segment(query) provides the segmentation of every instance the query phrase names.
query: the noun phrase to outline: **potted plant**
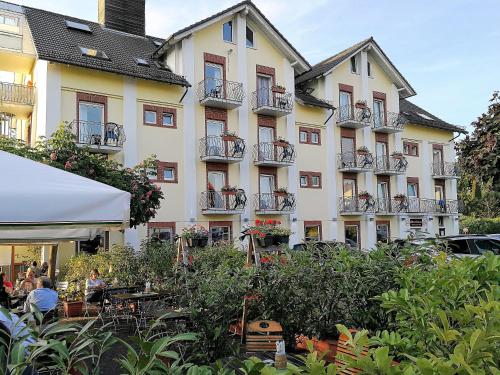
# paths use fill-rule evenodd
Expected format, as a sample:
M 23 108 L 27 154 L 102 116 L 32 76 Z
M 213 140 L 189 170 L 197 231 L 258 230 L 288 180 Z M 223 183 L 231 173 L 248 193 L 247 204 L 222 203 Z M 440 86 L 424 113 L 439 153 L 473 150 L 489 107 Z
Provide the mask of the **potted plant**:
M 399 193 L 394 196 L 394 199 L 399 202 L 403 202 L 407 200 L 407 196 L 405 194 Z
M 79 282 L 75 285 L 71 285 L 68 289 L 65 294 L 61 296 L 64 300 L 63 304 L 63 308 L 65 317 L 75 317 L 82 316 L 83 308 L 83 301 L 84 295 L 80 288 Z
M 228 141 L 233 142 L 237 140 L 238 138 L 237 134 L 233 132 L 227 131 L 225 131 L 222 135 L 223 141 Z
M 398 151 L 394 151 L 391 155 L 393 158 L 398 159 L 402 159 L 404 157 L 402 152 Z
M 232 187 L 228 185 L 227 185 L 221 188 L 222 195 L 236 195 L 237 191 L 237 189 L 236 187 Z
M 246 233 L 253 235 L 257 242 L 260 247 L 267 247 L 273 245 L 274 240 L 271 232 L 273 228 L 275 220 L 269 220 L 263 221 L 259 220 L 255 220 L 255 225 L 248 228 Z
M 279 137 L 272 143 L 276 146 L 281 147 L 289 147 L 290 143 L 288 141 L 281 137 Z
M 284 86 L 278 85 L 273 85 L 272 88 L 272 92 L 275 93 L 284 94 L 286 92 L 286 88 Z
M 273 236 L 273 244 L 277 246 L 284 245 L 288 245 L 289 241 L 289 237 L 292 233 L 290 229 L 282 226 L 276 225 L 271 232 Z
M 357 154 L 360 155 L 365 155 L 369 154 L 369 149 L 365 146 L 360 146 L 362 147 L 357 148 Z
M 181 236 L 187 241 L 189 247 L 206 247 L 208 243 L 208 233 L 207 229 L 200 225 L 195 225 L 185 228 L 183 228 Z
M 369 192 L 365 191 L 361 191 L 358 195 L 359 200 L 360 199 L 367 200 L 371 198 L 372 196 Z
M 355 108 L 362 109 L 366 108 L 367 106 L 367 105 L 366 101 L 358 100 L 355 104 Z
M 283 197 L 288 195 L 289 194 L 286 188 L 285 187 L 281 187 L 274 190 L 274 195 L 278 197 Z

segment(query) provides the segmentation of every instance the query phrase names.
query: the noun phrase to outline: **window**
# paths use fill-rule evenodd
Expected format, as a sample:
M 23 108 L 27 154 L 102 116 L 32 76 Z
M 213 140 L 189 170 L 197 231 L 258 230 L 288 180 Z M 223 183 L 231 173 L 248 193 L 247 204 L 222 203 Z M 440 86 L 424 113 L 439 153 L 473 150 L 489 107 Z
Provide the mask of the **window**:
M 377 242 L 379 242 L 388 243 L 390 238 L 390 233 L 389 224 L 387 223 L 379 223 L 381 224 L 377 224 L 376 229 Z
M 134 59 L 137 64 L 137 65 L 142 66 L 149 67 L 150 65 L 148 61 L 146 59 L 142 58 L 134 58 Z
M 87 32 L 87 33 L 91 33 L 91 31 L 90 27 L 86 24 L 81 23 L 67 20 L 65 22 L 68 29 L 70 29 Z
M 467 242 L 467 240 L 463 239 L 465 240 L 457 240 L 449 241 L 448 244 L 449 249 L 455 254 L 470 254 L 470 251 Z
M 361 243 L 360 242 L 359 228 L 359 224 L 346 224 L 345 227 L 345 244 L 352 248 L 360 248 Z
M 307 144 L 320 145 L 321 143 L 320 129 L 306 128 L 301 127 L 300 129 L 299 127 L 299 142 L 302 143 Z
M 156 125 L 157 121 L 156 115 L 157 115 L 155 111 L 145 111 L 144 115 L 144 119 L 146 124 L 151 124 Z
M 246 46 L 252 48 L 254 48 L 254 33 L 247 25 L 246 30 Z
M 438 216 L 438 226 L 440 227 L 444 227 L 444 217 L 442 216 Z
M 162 118 L 162 125 L 165 126 L 169 127 L 173 126 L 173 114 L 169 113 L 163 113 Z
M 495 255 L 500 255 L 500 241 L 495 240 L 481 239 L 474 239 L 473 242 L 479 254 L 482 254 L 488 251 L 492 251 Z
M 214 244 L 223 241 L 230 241 L 231 239 L 231 225 L 228 223 L 221 224 L 217 223 L 218 224 L 214 223 L 215 224 L 210 223 L 210 229 L 209 231 L 211 243 Z
M 155 239 L 163 242 L 167 242 L 172 243 L 175 237 L 175 222 L 149 222 L 148 225 L 148 235 L 151 239 Z
M 227 42 L 233 42 L 233 25 L 232 21 L 229 21 L 223 24 L 223 40 Z
M 81 47 L 78 48 L 80 48 L 82 55 L 99 59 L 104 60 L 110 60 L 109 58 L 104 51 L 93 49 L 79 46 Z
M 403 151 L 404 155 L 411 156 L 419 156 L 418 145 L 417 143 L 407 142 L 403 142 Z
M 319 172 L 300 172 L 300 186 L 303 188 L 314 188 L 318 189 L 322 187 L 321 180 L 321 173 Z
M 368 60 L 367 62 L 367 68 L 368 76 L 371 77 L 372 77 L 371 68 L 371 64 Z
M 14 26 L 14 27 L 18 26 L 19 20 L 17 17 L 13 17 L 4 15 L 0 15 L 0 24 L 3 24 L 7 26 Z
M 307 220 L 304 224 L 304 237 L 305 241 L 321 241 L 322 230 L 321 223 L 322 222 L 307 222 Z
M 407 194 L 408 198 L 417 198 L 418 196 L 418 183 L 414 183 L 412 182 L 407 184 Z
M 352 56 L 350 60 L 351 70 L 352 73 L 358 73 L 357 60 L 357 56 Z
M 158 165 L 156 173 L 156 178 L 152 178 L 155 182 L 178 183 L 178 167 L 177 163 L 169 162 L 158 162 Z

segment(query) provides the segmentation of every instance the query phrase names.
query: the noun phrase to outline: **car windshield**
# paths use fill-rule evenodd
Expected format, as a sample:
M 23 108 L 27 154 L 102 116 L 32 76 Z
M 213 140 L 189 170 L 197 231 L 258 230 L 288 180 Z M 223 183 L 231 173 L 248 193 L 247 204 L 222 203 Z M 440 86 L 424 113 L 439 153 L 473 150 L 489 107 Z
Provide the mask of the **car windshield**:
M 468 247 L 467 242 L 464 238 L 460 240 L 449 240 L 448 242 L 448 246 L 451 251 L 455 254 L 470 254 L 469 248 Z
M 500 241 L 489 239 L 476 239 L 478 240 L 474 240 L 474 243 L 480 253 L 482 254 L 487 251 L 492 251 L 494 254 L 499 255 L 500 253 Z

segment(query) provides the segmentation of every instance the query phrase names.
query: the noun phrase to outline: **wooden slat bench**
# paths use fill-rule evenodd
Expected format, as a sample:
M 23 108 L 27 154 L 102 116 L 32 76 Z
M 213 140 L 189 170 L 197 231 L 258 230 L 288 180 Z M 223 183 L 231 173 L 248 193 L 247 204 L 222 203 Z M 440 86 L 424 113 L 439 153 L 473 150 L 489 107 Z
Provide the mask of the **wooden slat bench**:
M 261 321 L 256 321 L 248 323 L 246 329 L 246 333 L 245 350 L 248 352 L 271 352 L 276 350 L 276 342 L 283 340 L 282 332 L 282 328 L 280 324 L 274 321 L 263 320 Z
M 341 334 L 338 341 L 337 346 L 337 351 L 335 359 L 335 364 L 341 367 L 346 365 L 348 363 L 340 358 L 339 359 L 339 354 L 347 357 L 355 359 L 356 357 L 353 351 L 353 347 L 346 342 L 350 339 L 344 334 Z M 362 370 L 355 368 L 345 368 L 338 374 L 350 375 L 359 374 Z M 364 356 L 368 355 L 368 348 L 364 347 L 362 353 L 361 351 L 360 356 Z M 358 331 L 355 330 L 349 330 L 353 335 Z

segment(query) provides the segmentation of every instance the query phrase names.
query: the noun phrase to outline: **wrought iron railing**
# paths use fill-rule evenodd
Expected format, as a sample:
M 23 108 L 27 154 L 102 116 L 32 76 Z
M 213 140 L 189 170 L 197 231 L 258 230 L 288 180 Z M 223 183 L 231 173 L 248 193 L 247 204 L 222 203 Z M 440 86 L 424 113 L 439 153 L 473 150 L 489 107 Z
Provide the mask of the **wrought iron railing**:
M 0 102 L 5 102 L 26 105 L 34 106 L 35 91 L 34 87 L 30 86 L 10 83 L 0 82 Z
M 254 149 L 253 154 L 255 162 L 269 162 L 289 164 L 294 163 L 296 157 L 295 146 L 290 144 L 285 143 L 269 142 L 261 142 L 261 143 L 254 145 Z
M 394 213 L 394 209 L 393 208 L 395 204 L 396 203 L 392 200 L 388 198 L 377 198 L 375 201 L 375 212 L 381 214 L 387 214 Z
M 407 169 L 408 163 L 405 157 L 395 157 L 387 155 L 377 156 L 375 162 L 375 172 L 388 172 L 405 173 Z
M 374 213 L 376 208 L 376 201 L 371 197 L 367 198 L 351 197 L 340 197 L 339 200 L 339 211 L 342 213 Z
M 252 109 L 256 110 L 262 107 L 269 107 L 277 109 L 282 111 L 291 112 L 293 108 L 293 94 L 288 92 L 277 92 L 270 89 L 260 89 L 252 93 Z
M 398 113 L 390 112 L 386 112 L 388 113 L 373 114 L 372 119 L 373 129 L 384 128 L 390 128 L 396 130 L 403 130 L 405 125 L 406 125 L 407 121 L 405 117 Z
M 223 136 L 208 136 L 200 139 L 199 150 L 201 158 L 212 157 L 234 158 L 238 159 L 242 159 L 245 153 L 246 149 L 246 145 L 244 140 L 240 138 L 236 137 L 232 138 L 228 138 Z
M 2 136 L 10 138 L 15 138 L 17 137 L 17 133 L 16 129 L 12 125 L 12 120 L 14 116 L 13 114 L 2 112 L 0 112 L 0 136 Z
M 234 101 L 237 102 L 242 102 L 244 98 L 245 94 L 243 88 L 243 84 L 241 83 L 223 80 L 224 79 L 211 78 L 207 78 L 199 83 L 198 88 L 198 98 L 200 101 L 209 98 Z
M 353 105 L 346 105 L 340 106 L 337 110 L 337 122 L 340 123 L 348 121 L 352 121 L 369 124 L 372 116 L 370 108 L 366 107 L 356 107 Z
M 433 203 L 435 203 L 431 206 L 431 210 L 430 212 L 438 214 L 442 213 L 443 214 L 457 214 L 461 212 L 462 211 L 461 202 L 457 200 L 434 200 Z
M 407 198 L 403 199 L 392 199 L 392 208 L 394 211 L 394 213 L 429 213 L 433 212 L 433 209 L 435 204 L 435 200 L 431 199 L 415 198 Z
M 360 169 L 369 170 L 373 168 L 374 161 L 372 153 L 363 153 L 361 154 L 357 152 L 345 152 L 337 154 L 338 169 Z
M 433 162 L 431 168 L 432 166 L 432 174 L 435 176 L 458 176 L 460 172 L 458 165 L 456 162 Z
M 290 193 L 262 193 L 260 194 L 255 194 L 254 199 L 254 206 L 256 211 L 271 211 L 292 212 L 295 210 L 296 204 L 295 195 Z
M 85 144 L 91 146 L 97 146 L 122 147 L 126 139 L 123 126 L 112 122 L 105 123 L 89 121 L 75 120 L 70 125 L 76 137 L 76 142 L 79 144 Z
M 246 206 L 247 198 L 244 190 L 239 189 L 234 192 L 208 191 L 201 193 L 200 202 L 200 206 L 202 211 L 214 211 L 225 212 L 230 211 L 243 212 Z

